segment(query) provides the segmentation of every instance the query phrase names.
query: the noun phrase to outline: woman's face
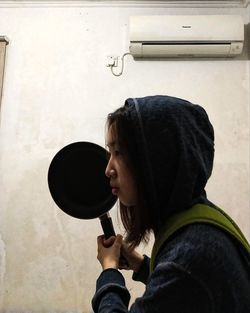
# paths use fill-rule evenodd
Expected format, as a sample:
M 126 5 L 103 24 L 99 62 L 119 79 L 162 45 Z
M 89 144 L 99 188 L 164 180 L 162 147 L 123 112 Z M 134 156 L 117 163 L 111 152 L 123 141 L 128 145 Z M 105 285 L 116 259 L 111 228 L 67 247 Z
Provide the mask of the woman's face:
M 125 157 L 122 151 L 120 151 L 114 128 L 113 129 L 111 124 L 108 130 L 106 140 L 110 155 L 109 161 L 105 171 L 106 176 L 110 178 L 110 184 L 112 188 L 112 193 L 117 196 L 122 204 L 126 206 L 133 206 L 137 204 L 138 197 L 137 194 L 137 189 L 135 181 L 132 175 L 131 171 L 128 167 L 125 161 Z

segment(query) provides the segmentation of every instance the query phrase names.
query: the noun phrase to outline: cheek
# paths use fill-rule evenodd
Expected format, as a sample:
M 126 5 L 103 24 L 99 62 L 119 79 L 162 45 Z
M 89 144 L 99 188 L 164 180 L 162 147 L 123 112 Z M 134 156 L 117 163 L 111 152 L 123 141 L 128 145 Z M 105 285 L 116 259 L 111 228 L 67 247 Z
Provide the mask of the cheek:
M 122 189 L 122 195 L 131 201 L 132 201 L 134 205 L 137 198 L 137 188 L 136 183 L 132 174 L 130 170 L 125 164 L 121 164 L 120 168 L 120 175 L 118 175 L 118 177 L 120 176 L 120 182 Z
M 133 178 L 129 175 L 127 175 L 127 176 L 124 183 L 124 191 L 125 191 L 128 198 L 130 198 L 130 202 L 134 202 L 132 203 L 135 204 L 137 200 L 137 189 L 136 184 Z
M 124 169 L 121 174 L 122 174 L 121 176 L 122 182 L 123 180 L 124 186 L 126 186 L 127 188 L 132 187 L 130 188 L 134 187 L 135 183 L 133 178 L 129 171 L 129 170 Z

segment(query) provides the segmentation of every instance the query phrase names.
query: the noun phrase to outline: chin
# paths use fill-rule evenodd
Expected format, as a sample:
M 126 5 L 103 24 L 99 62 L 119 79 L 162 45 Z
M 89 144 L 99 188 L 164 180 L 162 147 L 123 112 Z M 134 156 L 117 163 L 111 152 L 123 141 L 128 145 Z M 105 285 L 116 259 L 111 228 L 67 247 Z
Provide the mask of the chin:
M 130 207 L 136 205 L 132 203 L 134 202 L 124 201 L 121 199 L 119 199 L 120 203 L 126 207 Z

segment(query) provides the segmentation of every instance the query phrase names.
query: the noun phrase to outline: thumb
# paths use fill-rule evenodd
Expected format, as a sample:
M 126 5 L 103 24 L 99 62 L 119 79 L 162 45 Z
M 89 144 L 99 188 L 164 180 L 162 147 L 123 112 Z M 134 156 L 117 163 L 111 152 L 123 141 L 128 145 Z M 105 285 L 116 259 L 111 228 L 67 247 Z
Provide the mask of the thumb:
M 112 236 L 107 239 L 104 238 L 103 241 L 104 246 L 107 248 L 111 246 L 112 246 L 115 241 L 115 237 L 113 236 Z

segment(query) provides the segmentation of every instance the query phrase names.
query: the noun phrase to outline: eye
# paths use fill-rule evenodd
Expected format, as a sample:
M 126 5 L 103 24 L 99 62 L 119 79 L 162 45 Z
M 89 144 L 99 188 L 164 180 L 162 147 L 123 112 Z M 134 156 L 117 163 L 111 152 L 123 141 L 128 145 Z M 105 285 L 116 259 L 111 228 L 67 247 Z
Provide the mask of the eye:
M 114 153 L 115 156 L 119 156 L 121 154 L 119 150 L 115 150 Z
M 109 160 L 111 156 L 111 153 L 110 152 L 106 150 L 106 159 Z

